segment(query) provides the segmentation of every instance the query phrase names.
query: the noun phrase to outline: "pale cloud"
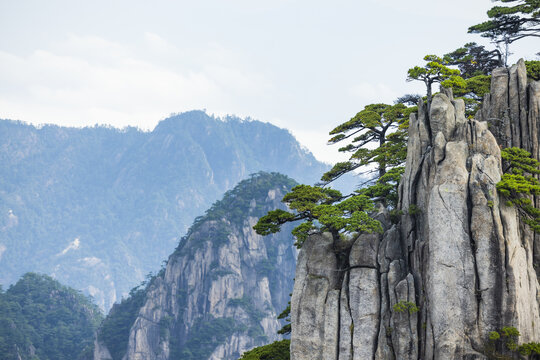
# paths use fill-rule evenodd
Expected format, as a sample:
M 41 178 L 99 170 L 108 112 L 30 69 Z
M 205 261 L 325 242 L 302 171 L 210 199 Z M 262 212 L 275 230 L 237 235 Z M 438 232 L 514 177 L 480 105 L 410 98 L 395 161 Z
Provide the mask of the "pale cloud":
M 349 89 L 349 94 L 357 99 L 363 103 L 378 103 L 382 102 L 391 103 L 400 95 L 393 89 L 389 86 L 383 83 L 376 83 L 376 84 L 365 82 L 356 84 Z
M 405 93 L 425 94 L 425 89 L 420 82 L 406 82 L 407 68 L 421 64 L 426 53 L 443 54 L 471 41 L 488 44 L 488 40 L 467 33 L 467 27 L 486 19 L 486 10 L 493 6 L 491 1 L 456 0 L 450 4 L 441 0 L 370 0 L 364 1 L 342 0 L 335 2 L 296 0 L 167 1 L 161 2 L 96 0 L 84 3 L 59 1 L 35 2 L 30 8 L 19 0 L 0 4 L 3 31 L 0 35 L 0 118 L 18 119 L 34 123 L 51 123 L 73 126 L 108 124 L 119 127 L 130 125 L 151 130 L 158 121 L 170 114 L 196 109 L 206 109 L 210 114 L 247 116 L 287 128 L 320 159 L 333 162 L 338 160 L 337 151 L 326 145 L 328 131 L 351 117 L 369 103 L 391 102 Z M 522 56 L 534 58 L 536 39 L 524 39 L 510 49 L 517 54 L 511 62 Z
M 0 103 L 3 117 L 42 123 L 52 122 L 60 124 L 81 126 L 104 122 L 118 127 L 136 123 L 139 127 L 151 129 L 158 121 L 169 113 L 200 108 L 224 108 L 228 98 L 260 95 L 270 84 L 261 73 L 247 70 L 225 49 L 213 45 L 192 51 L 190 61 L 197 66 L 188 66 L 182 57 L 186 54 L 156 34 L 146 33 L 143 40 L 147 50 L 138 55 L 126 45 L 121 45 L 93 36 L 79 37 L 71 34 L 63 44 L 57 43 L 49 49 L 36 50 L 26 56 L 0 52 L 0 82 L 6 86 L 0 88 Z M 178 58 L 178 62 L 162 63 L 148 60 L 149 54 L 173 60 Z
M 149 49 L 154 53 L 170 56 L 171 55 L 177 55 L 181 54 L 180 50 L 175 46 L 171 43 L 157 34 L 150 32 L 145 32 L 144 36 L 144 40 Z
M 328 145 L 327 142 L 330 137 L 327 132 L 322 132 L 317 129 L 299 129 L 297 130 L 291 130 L 292 134 L 297 138 L 300 143 L 305 145 L 314 155 L 319 160 L 329 164 L 333 164 L 339 161 L 343 161 L 348 160 L 350 154 L 346 154 L 338 152 L 339 145 Z

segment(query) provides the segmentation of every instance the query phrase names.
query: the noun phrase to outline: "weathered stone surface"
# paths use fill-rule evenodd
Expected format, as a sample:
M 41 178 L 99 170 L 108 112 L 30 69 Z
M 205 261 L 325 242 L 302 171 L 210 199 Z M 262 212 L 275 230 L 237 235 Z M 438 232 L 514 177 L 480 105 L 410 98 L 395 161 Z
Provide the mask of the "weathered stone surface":
M 323 344 L 322 359 L 329 359 L 336 358 L 338 353 L 339 339 L 339 333 L 340 329 L 339 325 L 340 313 L 340 289 L 333 289 L 329 291 L 324 307 L 324 335 Z
M 352 246 L 350 251 L 349 258 L 349 265 L 352 267 L 363 267 L 376 268 L 377 264 L 377 258 L 379 247 L 380 239 L 380 235 L 376 233 L 370 234 L 363 234 L 359 236 Z
M 374 359 L 379 360 L 395 360 L 395 355 L 391 338 L 393 329 L 390 324 L 391 311 L 388 287 L 388 275 L 384 272 L 381 276 L 381 300 L 380 319 L 378 339 L 377 347 Z
M 349 305 L 349 274 L 346 273 L 341 291 L 340 306 L 340 322 L 338 351 L 338 355 L 337 359 L 342 360 L 352 360 L 353 352 L 353 343 L 352 338 L 354 327 L 352 320 L 351 311 Z
M 474 287 L 469 286 L 475 283 L 474 262 L 469 240 L 468 207 L 468 180 L 469 176 L 466 165 L 468 154 L 468 145 L 465 141 L 447 142 L 446 149 L 446 158 L 437 168 L 429 196 L 429 204 L 426 210 L 429 223 L 429 252 L 426 260 L 427 272 L 425 279 L 426 294 L 429 294 L 430 306 L 427 313 L 432 322 L 432 329 L 437 348 L 434 354 L 436 358 L 447 358 L 453 355 L 466 333 L 469 333 L 474 319 L 469 314 L 476 314 L 476 307 Z
M 540 340 L 540 286 L 537 273 L 540 268 L 540 236 L 533 234 L 521 220 L 515 208 L 507 206 L 495 189 L 503 174 L 500 152 L 500 146 L 520 146 L 539 158 L 540 82 L 527 82 L 524 62 L 520 62 L 509 69 L 497 69 L 493 71 L 491 90 L 475 120 L 465 119 L 463 100 L 454 100 L 451 91 L 444 91 L 434 96 L 428 116 L 425 104 L 419 103 L 419 113 L 411 115 L 406 167 L 399 189 L 399 207 L 404 214 L 394 227 L 385 222 L 386 230 L 383 235 L 363 234 L 353 241 L 350 248 L 348 267 L 334 261 L 335 254 L 329 254 L 326 261 L 318 248 L 316 258 L 330 267 L 324 272 L 325 280 L 333 273 L 341 274 L 326 281 L 337 282 L 336 286 L 318 287 L 323 294 L 317 293 L 320 304 L 309 303 L 311 324 L 319 322 L 325 327 L 312 326 L 307 332 L 315 345 L 317 337 L 324 340 L 324 329 L 332 328 L 324 314 L 329 312 L 327 299 L 336 288 L 341 292 L 339 309 L 340 333 L 335 357 L 328 351 L 323 359 L 485 359 L 484 349 L 490 333 L 506 326 L 515 326 L 521 334 L 520 342 Z M 292 339 L 292 359 L 321 359 L 322 349 L 316 346 L 297 348 L 305 339 L 300 336 L 308 322 L 296 322 L 301 316 L 296 315 L 291 326 L 300 328 Z M 305 277 L 309 278 L 309 272 L 297 269 L 294 299 L 300 293 L 309 304 Z M 397 311 L 395 305 L 401 302 L 414 304 L 419 311 Z M 311 258 L 312 247 L 301 249 L 300 259 Z M 304 304 L 298 301 L 295 306 L 296 314 L 303 314 Z M 325 248 L 332 249 L 331 240 L 326 237 Z M 540 206 L 540 197 L 533 200 Z
M 430 126 L 432 135 L 442 132 L 445 138 L 448 139 L 452 136 L 456 124 L 455 109 L 450 99 L 446 95 L 439 93 L 433 97 L 430 110 Z
M 373 357 L 377 349 L 377 345 L 380 308 L 379 285 L 379 275 L 377 269 L 367 268 L 357 268 L 351 270 L 350 274 L 349 293 L 349 302 L 351 305 L 350 309 L 354 326 L 352 344 L 354 360 L 369 359 Z
M 395 351 L 395 357 L 398 359 L 418 359 L 418 354 L 417 327 L 418 315 L 416 311 L 412 310 L 400 312 L 395 310 L 393 307 L 396 303 L 392 303 L 391 335 Z M 412 274 L 408 274 L 406 278 L 400 281 L 395 287 L 395 296 L 392 300 L 399 302 L 404 301 L 410 303 L 416 303 L 414 285 L 414 281 Z
M 291 340 L 291 356 L 295 359 L 317 360 L 316 359 L 326 360 L 323 355 L 329 355 L 329 344 L 326 340 L 327 336 L 332 343 L 337 335 L 337 322 L 328 328 L 328 324 L 325 320 L 325 315 L 335 318 L 339 317 L 339 306 L 335 300 L 339 298 L 339 293 L 334 292 L 339 281 L 339 274 L 337 270 L 337 259 L 333 249 L 333 241 L 330 234 L 323 234 L 310 236 L 304 244 L 302 250 L 298 256 L 293 294 L 291 300 L 291 321 L 298 326 L 292 327 Z M 327 307 L 327 302 L 332 302 L 336 308 Z M 334 355 L 327 359 L 334 359 L 338 352 L 334 348 Z M 332 291 L 333 295 L 329 296 Z
M 229 343 L 219 345 L 213 352 L 207 360 L 218 360 L 235 358 L 235 349 L 249 349 L 252 345 L 252 340 L 249 336 L 243 335 L 233 334 L 228 340 Z

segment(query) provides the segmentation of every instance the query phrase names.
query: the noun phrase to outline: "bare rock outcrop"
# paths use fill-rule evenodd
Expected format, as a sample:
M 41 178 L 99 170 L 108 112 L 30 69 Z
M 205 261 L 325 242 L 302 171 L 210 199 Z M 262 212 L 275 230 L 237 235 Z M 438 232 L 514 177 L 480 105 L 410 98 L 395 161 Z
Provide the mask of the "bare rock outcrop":
M 510 69 L 498 69 L 493 72 L 492 89 L 476 119 L 465 119 L 463 100 L 454 100 L 451 91 L 445 90 L 434 96 L 430 109 L 420 102 L 418 114 L 411 115 L 406 170 L 400 186 L 400 208 L 404 213 L 397 224 L 390 224 L 384 212 L 378 215 L 386 219 L 384 234 L 361 235 L 345 248 L 337 246 L 328 235 L 309 237 L 299 255 L 292 304 L 292 359 L 352 360 L 357 359 L 484 359 L 489 333 L 511 325 L 519 330 L 521 342 L 540 341 L 540 286 L 537 272 L 540 265 L 539 240 L 521 221 L 515 209 L 507 206 L 495 189 L 502 175 L 500 146 L 519 146 L 533 153 L 536 158 L 540 156 L 538 147 L 540 90 L 540 82 L 527 83 L 525 64 L 521 61 Z

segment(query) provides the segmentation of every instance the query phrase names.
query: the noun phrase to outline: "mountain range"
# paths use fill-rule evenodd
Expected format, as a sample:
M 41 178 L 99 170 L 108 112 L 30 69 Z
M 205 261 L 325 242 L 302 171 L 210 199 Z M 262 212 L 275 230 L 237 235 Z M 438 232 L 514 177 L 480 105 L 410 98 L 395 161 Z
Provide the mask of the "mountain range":
M 0 120 L 0 284 L 13 284 L 21 275 L 29 271 L 44 273 L 93 297 L 102 309 L 107 310 L 160 265 L 174 249 L 194 219 L 241 180 L 258 171 L 280 172 L 302 183 L 314 183 L 329 166 L 316 160 L 288 131 L 260 121 L 239 119 L 235 117 L 217 118 L 198 110 L 175 115 L 163 120 L 150 132 L 131 127 L 120 129 L 104 126 L 70 128 L 53 125 L 35 126 L 16 121 Z

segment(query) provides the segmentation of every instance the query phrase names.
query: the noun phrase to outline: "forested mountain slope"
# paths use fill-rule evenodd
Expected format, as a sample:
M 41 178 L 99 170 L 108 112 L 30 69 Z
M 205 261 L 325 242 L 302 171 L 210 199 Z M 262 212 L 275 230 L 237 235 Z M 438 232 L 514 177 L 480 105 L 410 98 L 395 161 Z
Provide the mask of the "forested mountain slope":
M 12 121 L 0 121 L 0 285 L 14 283 L 24 272 L 31 271 L 46 273 L 93 296 L 102 308 L 107 309 L 161 263 L 173 250 L 194 219 L 239 181 L 258 171 L 278 171 L 306 183 L 314 183 L 327 167 L 302 148 L 288 131 L 257 121 L 245 121 L 231 117 L 219 120 L 198 110 L 166 118 L 150 133 L 131 128 L 121 130 L 108 127 L 70 128 L 49 125 L 38 127 Z
M 197 218 L 185 237 L 168 260 L 166 267 L 143 288 L 133 290 L 130 297 L 115 305 L 99 330 L 95 356 L 96 360 L 144 359 L 237 360 L 245 350 L 277 339 L 277 332 L 282 326 L 276 317 L 286 307 L 292 287 L 296 261 L 296 252 L 290 232 L 291 226 L 285 226 L 283 232 L 265 237 L 256 234 L 252 228 L 258 218 L 272 209 L 285 207 L 279 200 L 296 184 L 291 178 L 275 173 L 259 173 L 241 182 L 208 210 L 204 216 Z
M 90 359 L 92 354 L 94 333 L 101 321 L 103 316 L 98 307 L 89 299 L 73 289 L 62 285 L 48 276 L 31 273 L 27 273 L 14 285 L 4 292 L 0 292 L 0 358 L 4 360 L 61 360 Z

